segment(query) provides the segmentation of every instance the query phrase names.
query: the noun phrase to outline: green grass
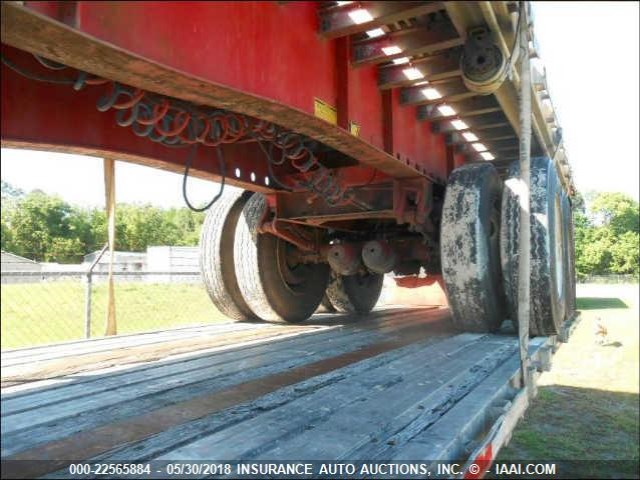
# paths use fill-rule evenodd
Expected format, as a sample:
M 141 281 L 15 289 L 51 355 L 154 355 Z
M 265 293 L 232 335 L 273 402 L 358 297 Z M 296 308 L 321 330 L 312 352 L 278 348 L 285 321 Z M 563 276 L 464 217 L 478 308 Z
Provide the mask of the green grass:
M 615 309 L 628 308 L 625 302 L 624 302 L 619 298 L 613 298 L 594 297 L 590 298 L 577 298 L 577 308 L 580 310 L 590 310 Z
M 79 281 L 71 282 L 52 282 L 48 283 L 1 285 L 1 349 L 23 347 L 84 338 L 84 286 Z M 115 283 L 117 331 L 122 334 L 162 329 L 172 327 L 224 321 L 229 319 L 216 310 L 202 286 L 198 284 L 167 284 Z M 92 292 L 92 337 L 103 336 L 105 327 L 107 288 L 105 284 L 94 285 Z
M 586 460 L 591 462 L 565 464 L 560 475 L 564 478 L 638 478 L 640 418 L 638 405 L 639 395 L 639 380 L 638 299 L 633 297 L 637 291 L 633 286 L 610 286 L 596 287 L 592 285 L 589 295 L 578 299 L 577 304 L 582 313 L 582 320 L 568 343 L 562 346 L 554 358 L 552 371 L 543 375 L 539 382 L 539 392 L 525 416 L 516 429 L 509 445 L 500 452 L 497 461 L 521 461 Z M 595 335 L 596 320 L 606 326 L 609 336 L 604 344 L 599 343 Z
M 543 461 L 582 460 L 591 462 L 563 464 L 562 478 L 633 478 L 637 478 L 637 465 L 615 460 L 638 460 L 638 395 L 633 393 L 611 392 L 599 390 L 560 386 L 543 386 L 539 391 L 538 396 L 522 422 L 518 426 L 509 446 L 500 452 L 498 461 Z

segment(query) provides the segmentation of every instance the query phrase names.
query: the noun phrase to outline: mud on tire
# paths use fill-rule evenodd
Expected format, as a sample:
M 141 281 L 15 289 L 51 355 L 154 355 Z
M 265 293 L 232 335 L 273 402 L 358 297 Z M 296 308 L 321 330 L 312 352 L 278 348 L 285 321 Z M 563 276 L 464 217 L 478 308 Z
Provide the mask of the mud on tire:
M 502 183 L 494 167 L 486 163 L 466 164 L 453 171 L 448 181 L 442 215 L 440 246 L 443 277 L 455 325 L 462 330 L 472 332 L 490 332 L 498 329 L 504 318 L 504 296 L 501 276 L 499 242 L 500 215 Z
M 566 285 L 565 320 L 571 318 L 575 312 L 576 307 L 575 303 L 576 299 L 575 289 L 576 285 L 574 249 L 573 222 L 573 218 L 570 200 L 567 194 L 563 192 L 562 203 L 564 235 L 565 251 L 565 272 Z
M 564 239 L 566 230 L 565 215 L 563 205 L 563 194 L 557 173 L 551 161 L 546 157 L 531 158 L 531 270 L 530 290 L 531 305 L 530 334 L 535 335 L 553 335 L 558 333 L 565 316 L 567 280 L 566 256 L 567 244 Z M 518 298 L 519 225 L 519 209 L 517 192 L 519 184 L 519 166 L 517 161 L 510 166 L 504 190 L 502 204 L 502 220 L 500 250 L 503 273 L 504 289 L 506 294 L 509 318 L 517 320 Z

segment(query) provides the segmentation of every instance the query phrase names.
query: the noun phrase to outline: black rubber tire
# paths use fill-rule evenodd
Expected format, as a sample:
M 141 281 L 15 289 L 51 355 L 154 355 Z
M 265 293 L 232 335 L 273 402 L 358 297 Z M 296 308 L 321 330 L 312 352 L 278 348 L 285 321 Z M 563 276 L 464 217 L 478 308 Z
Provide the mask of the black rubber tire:
M 329 300 L 336 311 L 342 313 L 351 313 L 360 315 L 364 315 L 370 312 L 375 306 L 380 296 L 383 284 L 384 276 L 380 274 L 354 275 L 346 276 L 339 275 L 332 272 L 330 280 L 326 292 L 326 296 Z
M 199 258 L 200 268 L 207 293 L 218 310 L 225 315 L 236 320 L 246 320 L 256 317 L 245 301 L 240 291 L 235 271 L 234 256 L 234 234 L 240 214 L 246 202 L 252 193 L 233 190 L 226 190 L 221 197 L 207 212 L 201 231 L 199 247 Z
M 336 313 L 336 310 L 331 302 L 325 293 L 317 310 L 317 313 Z
M 531 306 L 530 335 L 557 335 L 564 319 L 566 300 L 566 281 L 564 228 L 561 185 L 555 168 L 547 157 L 531 158 L 531 190 L 530 194 L 531 216 L 531 272 L 530 286 Z M 519 206 L 517 194 L 519 179 L 519 164 L 515 161 L 510 167 L 503 194 L 501 237 L 500 244 L 504 286 L 507 301 L 508 315 L 516 324 L 518 304 L 519 219 Z
M 258 226 L 267 205 L 264 195 L 254 194 L 247 202 L 242 211 L 235 233 L 235 266 L 241 292 L 247 303 L 256 316 L 267 321 L 283 321 L 291 323 L 299 323 L 310 317 L 318 307 L 325 293 L 329 278 L 329 267 L 325 264 L 311 264 L 294 266 L 290 270 L 297 279 L 295 285 L 285 279 L 287 273 L 283 265 L 287 249 L 294 247 L 272 235 L 258 233 Z
M 448 181 L 442 213 L 440 242 L 442 270 L 447 296 L 452 313 L 455 326 L 461 330 L 469 332 L 492 332 L 498 330 L 504 318 L 505 305 L 501 274 L 499 244 L 500 212 L 502 189 L 502 183 L 494 167 L 487 163 L 473 163 L 459 167 L 451 173 Z
M 575 309 L 575 291 L 576 283 L 574 257 L 573 221 L 571 205 L 569 198 L 566 193 L 563 193 L 562 201 L 563 215 L 563 221 L 565 249 L 564 248 L 565 256 L 566 299 L 564 320 L 570 319 L 574 315 Z

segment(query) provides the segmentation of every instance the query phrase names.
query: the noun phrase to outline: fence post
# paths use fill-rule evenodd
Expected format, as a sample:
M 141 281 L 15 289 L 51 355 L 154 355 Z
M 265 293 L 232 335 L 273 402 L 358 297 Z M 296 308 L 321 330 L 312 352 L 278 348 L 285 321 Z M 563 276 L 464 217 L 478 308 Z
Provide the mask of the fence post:
M 91 307 L 92 285 L 92 272 L 93 271 L 89 270 L 86 275 L 85 290 L 85 323 L 84 327 L 85 335 L 85 339 L 89 339 L 91 335 Z
M 117 335 L 115 304 L 115 298 L 113 274 L 113 267 L 115 251 L 115 214 L 115 160 L 112 158 L 105 158 L 103 162 L 104 164 L 105 199 L 107 219 L 108 246 L 110 255 L 109 264 L 107 299 L 107 312 L 105 336 Z
M 91 307 L 92 285 L 92 274 L 93 270 L 108 248 L 109 244 L 107 243 L 103 247 L 94 260 L 86 273 L 85 298 L 85 339 L 89 339 L 91 335 Z

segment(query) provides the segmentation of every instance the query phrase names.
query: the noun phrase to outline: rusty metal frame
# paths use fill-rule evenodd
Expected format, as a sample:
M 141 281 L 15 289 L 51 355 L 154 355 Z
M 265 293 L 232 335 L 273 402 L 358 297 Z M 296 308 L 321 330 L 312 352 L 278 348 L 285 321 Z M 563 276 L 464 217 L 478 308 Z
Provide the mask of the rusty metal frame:
M 396 220 L 398 224 L 408 223 L 413 231 L 424 232 L 432 230 L 433 226 L 429 218 L 433 205 L 433 184 L 425 179 L 412 179 L 410 180 L 395 180 L 393 184 L 393 209 Z M 414 205 L 409 204 L 411 198 L 413 201 Z

